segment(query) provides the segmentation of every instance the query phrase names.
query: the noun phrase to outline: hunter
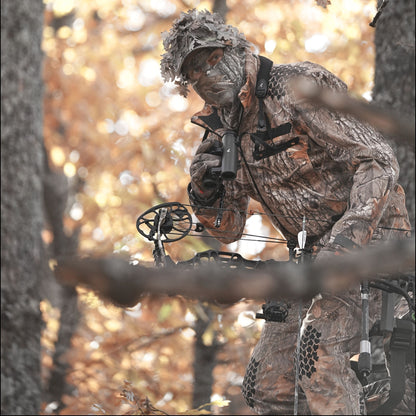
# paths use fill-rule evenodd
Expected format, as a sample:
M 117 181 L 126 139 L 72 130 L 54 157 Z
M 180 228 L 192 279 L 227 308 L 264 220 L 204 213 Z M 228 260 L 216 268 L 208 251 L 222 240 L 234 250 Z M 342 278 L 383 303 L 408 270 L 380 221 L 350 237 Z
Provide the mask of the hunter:
M 190 166 L 189 198 L 196 215 L 213 236 L 224 243 L 231 243 L 239 239 L 243 232 L 250 198 L 259 202 L 274 225 L 288 241 L 295 241 L 306 217 L 307 247 L 316 261 L 362 247 L 381 239 L 408 238 L 411 229 L 406 208 L 403 188 L 398 184 L 399 168 L 395 155 L 380 133 L 370 126 L 348 115 L 337 113 L 300 98 L 293 86 L 304 80 L 317 87 L 342 94 L 347 90 L 346 84 L 320 65 L 309 62 L 286 64 L 273 64 L 257 55 L 255 48 L 236 27 L 225 24 L 221 16 L 205 11 L 191 10 L 180 15 L 163 39 L 165 51 L 161 61 L 161 73 L 166 82 L 173 81 L 178 85 L 179 93 L 186 97 L 190 86 L 205 102 L 204 109 L 192 117 L 192 122 L 204 128 L 206 132 Z M 298 414 L 366 414 L 362 385 L 350 365 L 350 357 L 359 352 L 361 329 L 361 310 L 360 287 L 355 287 L 338 296 L 322 292 L 303 308 L 299 363 L 299 378 Z M 281 322 L 265 321 L 259 341 L 253 352 L 243 383 L 243 394 L 249 406 L 259 414 L 293 414 L 295 383 L 294 360 L 298 330 L 298 312 L 296 307 L 287 305 L 288 316 Z M 212 181 L 214 168 L 219 168 L 222 159 L 218 149 L 224 135 L 231 133 L 236 137 L 239 166 L 234 180 Z M 370 288 L 370 325 L 380 316 L 380 292 Z M 262 78 L 267 80 L 266 85 L 257 85 Z

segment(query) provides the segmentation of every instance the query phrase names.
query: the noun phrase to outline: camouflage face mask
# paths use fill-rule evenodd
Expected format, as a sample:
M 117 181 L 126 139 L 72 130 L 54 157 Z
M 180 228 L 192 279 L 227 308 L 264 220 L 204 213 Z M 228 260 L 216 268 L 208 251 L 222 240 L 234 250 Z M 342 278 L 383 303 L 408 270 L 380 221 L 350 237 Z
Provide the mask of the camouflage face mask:
M 212 66 L 207 61 L 208 56 L 213 53 L 213 49 L 197 51 L 192 57 L 191 62 L 183 67 L 189 71 L 196 70 L 199 76 L 196 80 L 189 79 L 189 82 L 200 97 L 210 104 L 223 108 L 228 108 L 232 106 L 238 98 L 238 94 L 245 81 L 245 54 L 243 50 L 239 52 L 230 48 L 224 48 L 224 54 L 220 60 Z

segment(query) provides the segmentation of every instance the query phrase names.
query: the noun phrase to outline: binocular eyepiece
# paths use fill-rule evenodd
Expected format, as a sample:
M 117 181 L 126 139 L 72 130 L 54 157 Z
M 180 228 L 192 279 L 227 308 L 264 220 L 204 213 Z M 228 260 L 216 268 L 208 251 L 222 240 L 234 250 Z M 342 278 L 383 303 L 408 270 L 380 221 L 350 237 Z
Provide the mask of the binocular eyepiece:
M 221 167 L 215 168 L 211 168 L 207 173 L 203 181 L 203 186 L 207 189 L 212 189 L 217 187 L 221 179 L 224 180 L 231 180 L 235 179 L 238 167 L 237 135 L 232 131 L 227 131 L 222 138 L 222 149 L 220 145 L 214 147 L 210 154 L 222 155 L 222 162 Z

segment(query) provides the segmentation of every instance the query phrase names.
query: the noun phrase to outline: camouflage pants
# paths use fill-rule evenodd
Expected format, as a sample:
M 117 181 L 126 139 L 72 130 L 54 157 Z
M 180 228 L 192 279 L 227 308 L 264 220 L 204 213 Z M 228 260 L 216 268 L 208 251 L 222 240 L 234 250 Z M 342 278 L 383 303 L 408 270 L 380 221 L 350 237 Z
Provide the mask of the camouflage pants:
M 359 352 L 361 333 L 361 302 L 359 289 L 354 289 L 341 296 L 319 295 L 313 300 L 309 310 L 303 309 L 303 320 L 301 333 L 298 414 L 347 414 L 352 415 L 365 413 L 363 389 L 350 364 L 350 358 Z M 249 406 L 258 414 L 293 414 L 295 382 L 294 361 L 298 327 L 298 306 L 292 305 L 285 323 L 265 322 L 260 339 L 254 350 L 243 383 L 243 394 Z M 381 291 L 370 290 L 370 327 L 376 319 L 380 319 L 381 305 Z

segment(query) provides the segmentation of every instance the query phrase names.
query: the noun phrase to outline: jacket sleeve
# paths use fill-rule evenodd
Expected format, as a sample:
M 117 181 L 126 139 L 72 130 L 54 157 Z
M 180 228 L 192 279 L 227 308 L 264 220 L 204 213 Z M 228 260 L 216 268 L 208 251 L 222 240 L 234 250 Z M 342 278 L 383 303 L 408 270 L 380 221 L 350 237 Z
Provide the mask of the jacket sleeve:
M 308 134 L 318 145 L 322 146 L 334 161 L 338 161 L 348 165 L 353 173 L 352 178 L 346 176 L 346 180 L 351 180 L 351 185 L 348 206 L 342 217 L 335 223 L 331 231 L 328 245 L 322 251 L 331 251 L 348 249 L 355 246 L 362 246 L 368 244 L 384 212 L 391 192 L 397 181 L 399 170 L 398 163 L 391 148 L 387 144 L 381 134 L 369 125 L 359 121 L 351 116 L 338 113 L 329 110 L 306 102 L 294 101 L 295 111 L 302 128 L 307 130 Z M 331 79 L 339 80 L 332 74 L 327 71 L 320 70 L 315 77 L 311 77 L 320 87 L 331 88 Z
M 192 193 L 189 193 L 189 198 L 196 216 L 208 232 L 224 244 L 228 244 L 240 239 L 244 229 L 249 198 L 243 191 L 241 186 L 237 179 L 236 180 L 224 182 L 224 192 L 223 196 L 219 195 L 217 199 L 209 204 L 204 203 L 204 201 L 194 199 Z M 219 214 L 222 215 L 219 228 L 215 225 Z M 219 206 L 222 198 L 222 207 Z
M 190 185 L 188 191 L 189 199 L 195 214 L 201 223 L 202 223 L 209 233 L 225 244 L 231 243 L 240 239 L 244 229 L 249 198 L 244 189 L 241 178 L 241 171 L 238 171 L 236 179 L 229 181 L 223 181 L 223 194 L 219 191 L 214 197 L 209 200 L 205 200 L 199 196 L 195 195 Z M 221 218 L 220 226 L 216 228 L 216 222 L 219 214 Z

